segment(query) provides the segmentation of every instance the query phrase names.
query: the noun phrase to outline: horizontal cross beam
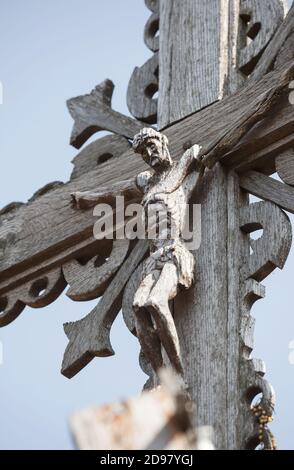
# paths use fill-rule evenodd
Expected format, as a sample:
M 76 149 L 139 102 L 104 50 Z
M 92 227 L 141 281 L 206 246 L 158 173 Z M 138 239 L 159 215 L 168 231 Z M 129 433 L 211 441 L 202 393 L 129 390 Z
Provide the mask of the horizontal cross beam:
M 294 188 L 290 186 L 279 181 L 269 177 L 259 172 L 252 171 L 243 175 L 240 179 L 240 186 L 247 191 L 259 198 L 270 201 L 276 204 L 285 210 L 291 213 L 294 213 Z
M 174 158 L 178 159 L 186 148 L 197 143 L 203 147 L 203 152 L 209 151 L 218 146 L 219 152 L 217 157 L 223 164 L 240 172 L 252 169 L 271 174 L 274 170 L 274 157 L 283 149 L 294 144 L 294 108 L 287 99 L 287 82 L 293 78 L 293 61 L 287 67 L 270 73 L 257 83 L 182 120 L 164 131 L 169 139 L 171 153 Z M 72 192 L 88 190 L 99 190 L 107 193 L 110 189 L 119 193 L 129 187 L 128 196 L 132 199 L 137 199 L 134 184 L 134 177 L 147 167 L 131 149 L 119 156 L 119 165 L 117 158 L 112 158 L 95 169 L 66 184 L 58 186 L 40 197 L 11 211 L 2 211 L 0 217 L 0 293 L 9 289 L 16 275 L 20 281 L 32 271 L 32 264 L 37 270 L 39 265 L 66 252 L 68 257 L 79 243 L 91 238 L 95 220 L 91 211 L 76 211 L 70 204 Z M 265 97 L 274 94 L 275 87 L 282 83 L 279 91 L 285 93 L 278 98 L 273 112 L 256 125 L 247 136 L 241 137 L 248 130 L 245 125 L 239 134 L 240 142 L 232 142 L 231 136 L 238 122 L 242 122 L 242 116 L 247 115 L 262 107 Z

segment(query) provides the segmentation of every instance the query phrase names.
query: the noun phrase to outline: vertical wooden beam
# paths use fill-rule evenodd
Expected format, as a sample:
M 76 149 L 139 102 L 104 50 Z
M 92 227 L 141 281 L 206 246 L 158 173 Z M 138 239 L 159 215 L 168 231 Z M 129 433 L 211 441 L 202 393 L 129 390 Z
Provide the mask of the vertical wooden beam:
M 196 262 L 196 281 L 193 288 L 177 297 L 175 303 L 175 319 L 179 334 L 185 371 L 185 379 L 190 389 L 192 399 L 195 405 L 196 424 L 202 423 L 211 424 L 214 429 L 215 445 L 217 449 L 227 448 L 228 436 L 228 424 L 227 401 L 228 392 L 227 381 L 227 359 L 228 337 L 227 333 L 228 317 L 228 275 L 227 262 L 228 258 L 227 245 L 228 228 L 227 223 L 228 218 L 227 209 L 227 180 L 223 169 L 219 167 L 214 169 L 207 178 L 204 191 L 197 196 L 196 202 L 201 204 L 201 245 L 195 254 Z
M 249 241 L 247 236 L 241 232 L 239 218 L 240 208 L 248 204 L 247 198 L 240 191 L 238 178 L 234 173 L 228 174 L 219 165 L 208 177 L 202 193 L 197 195 L 194 201 L 201 204 L 201 246 L 195 253 L 196 263 L 196 283 L 191 290 L 178 296 L 175 302 L 175 318 L 179 334 L 185 368 L 185 379 L 190 389 L 195 408 L 195 425 L 211 425 L 214 429 L 215 445 L 217 449 L 241 449 L 244 442 L 237 417 L 240 412 L 242 394 L 239 377 L 242 352 L 240 332 L 241 324 L 241 290 L 240 268 L 246 255 L 249 254 Z
M 223 409 L 223 416 L 226 415 L 227 429 L 227 436 L 226 449 L 242 449 L 242 441 L 243 437 L 240 433 L 238 418 L 239 412 L 241 405 L 241 397 L 242 393 L 239 379 L 242 348 L 240 341 L 241 309 L 241 300 L 240 291 L 241 287 L 240 270 L 243 263 L 250 253 L 249 239 L 240 229 L 240 208 L 248 205 L 250 197 L 241 192 L 237 175 L 232 172 L 226 176 L 227 197 L 226 204 L 227 217 L 226 220 L 227 242 L 227 261 L 224 268 L 227 272 L 227 322 L 226 335 L 223 339 L 226 353 L 227 368 L 226 381 L 227 396 L 226 411 Z
M 254 68 L 259 61 L 260 57 L 284 18 L 286 7 L 284 0 L 270 0 L 266 2 L 259 0 L 160 0 L 159 71 L 158 126 L 162 129 L 196 111 L 205 107 L 229 94 L 234 93 L 247 80 L 249 75 L 255 76 Z
M 222 98 L 224 91 L 228 65 L 228 41 L 229 15 L 228 0 L 180 0 L 160 0 L 160 9 L 159 83 L 158 124 L 160 129 Z
M 267 205 L 250 211 L 246 194 L 240 189 L 238 176 L 218 165 L 205 176 L 200 194 L 195 194 L 195 202 L 201 205 L 201 225 L 202 238 L 200 248 L 195 252 L 196 270 L 195 284 L 189 291 L 179 295 L 174 302 L 174 316 L 179 336 L 185 372 L 185 379 L 195 406 L 195 426 L 211 425 L 214 429 L 216 449 L 240 449 L 256 446 L 256 435 L 258 440 L 258 424 L 250 408 L 250 402 L 258 391 L 262 391 L 266 413 L 271 416 L 272 390 L 262 378 L 264 368 L 249 356 L 253 346 L 253 329 L 254 321 L 250 315 L 250 309 L 253 303 L 263 296 L 263 289 L 258 282 L 268 275 L 263 260 L 270 260 L 274 243 L 265 237 L 255 254 L 250 257 L 250 240 L 248 232 L 260 220 L 254 220 L 251 228 L 249 220 L 245 231 L 241 229 L 241 213 L 259 218 L 265 212 L 270 220 L 276 210 Z M 271 0 L 267 2 L 256 0 L 160 0 L 159 91 L 158 114 L 158 128 L 162 129 L 196 111 L 236 91 L 247 80 L 246 71 L 262 53 L 283 18 L 284 10 L 282 0 Z M 264 275 L 258 278 L 249 269 L 252 256 L 256 256 L 256 262 Z M 290 240 L 289 228 L 283 214 L 275 214 L 281 225 L 286 224 Z M 270 433 L 264 437 L 265 448 L 272 448 Z M 282 245 L 276 240 L 276 249 L 280 252 Z M 280 263 L 272 263 L 273 269 Z M 248 272 L 244 278 L 244 266 Z M 253 35 L 254 26 L 258 34 Z
M 215 445 L 217 449 L 237 448 L 236 418 L 240 404 L 238 387 L 239 345 L 238 331 L 239 325 L 239 254 L 236 250 L 240 241 L 234 238 L 238 215 L 236 207 L 240 191 L 234 176 L 228 176 L 222 167 L 217 166 L 207 177 L 201 192 L 193 202 L 201 204 L 201 246 L 195 253 L 196 263 L 196 283 L 189 291 L 179 295 L 175 300 L 174 314 L 181 345 L 186 379 L 195 407 L 195 425 L 210 425 L 214 427 Z M 220 99 L 226 94 L 234 92 L 245 79 L 237 70 L 239 39 L 239 0 L 208 0 L 204 2 L 200 0 L 160 0 L 159 88 L 158 125 L 162 128 Z

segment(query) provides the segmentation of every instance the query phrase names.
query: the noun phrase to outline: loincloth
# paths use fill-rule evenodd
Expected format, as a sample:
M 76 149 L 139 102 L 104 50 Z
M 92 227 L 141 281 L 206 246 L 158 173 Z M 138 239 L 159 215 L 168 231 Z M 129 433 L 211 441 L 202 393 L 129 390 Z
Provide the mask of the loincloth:
M 166 263 L 172 263 L 177 267 L 179 284 L 187 289 L 192 285 L 194 278 L 194 270 L 195 262 L 194 257 L 190 251 L 180 242 L 172 244 L 159 249 L 151 254 L 143 263 L 142 278 L 143 279 L 153 271 L 161 271 Z

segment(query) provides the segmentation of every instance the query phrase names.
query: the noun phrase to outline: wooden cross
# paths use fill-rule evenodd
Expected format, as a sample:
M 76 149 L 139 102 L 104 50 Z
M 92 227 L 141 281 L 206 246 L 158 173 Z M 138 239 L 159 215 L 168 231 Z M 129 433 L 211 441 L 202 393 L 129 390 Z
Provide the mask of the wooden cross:
M 201 187 L 194 195 L 193 201 L 201 205 L 202 240 L 200 248 L 195 251 L 196 281 L 188 291 L 177 296 L 174 302 L 174 319 L 179 337 L 185 379 L 195 406 L 195 425 L 213 425 L 216 449 L 236 449 L 255 448 L 261 441 L 267 450 L 276 446 L 267 425 L 272 416 L 274 400 L 272 388 L 264 378 L 264 362 L 252 358 L 254 321 L 249 313 L 253 303 L 264 296 L 264 287 L 259 283 L 276 268 L 284 267 L 291 245 L 291 226 L 285 211 L 294 212 L 294 107 L 291 103 L 289 86 L 294 77 L 294 7 L 285 16 L 286 6 L 283 0 L 157 0 L 144 0 L 152 15 L 145 26 L 144 39 L 153 55 L 143 66 L 135 68 L 130 80 L 127 97 L 128 105 L 134 120 L 111 109 L 113 83 L 107 79 L 87 95 L 68 100 L 68 108 L 74 120 L 71 144 L 80 149 L 96 131 L 105 129 L 114 133 L 85 146 L 74 159 L 74 169 L 68 184 L 51 183 L 42 188 L 26 204 L 12 203 L 0 211 L 0 325 L 4 326 L 16 319 L 27 305 L 38 308 L 53 302 L 68 285 L 67 295 L 76 302 L 100 298 L 98 305 L 83 320 L 64 326 L 69 339 L 61 372 L 71 378 L 96 356 L 114 355 L 109 336 L 111 326 L 121 309 L 130 332 L 136 334 L 132 301 L 138 282 L 142 262 L 148 250 L 146 241 L 130 242 L 126 240 L 96 240 L 93 235 L 93 210 L 76 210 L 71 204 L 71 192 L 97 190 L 106 201 L 112 196 L 125 194 L 128 203 L 140 200 L 134 178 L 147 167 L 133 152 L 130 141 L 143 126 L 155 124 L 169 138 L 171 155 L 176 159 L 195 143 L 202 147 L 203 162 L 208 169 Z M 149 377 L 147 386 L 152 387 L 157 380 L 150 364 L 141 358 L 141 366 Z M 259 408 L 253 410 L 249 404 L 258 393 L 263 393 Z M 251 240 L 250 233 L 263 228 L 263 235 L 257 240 Z M 263 200 L 249 204 L 249 193 Z M 277 171 L 281 181 L 269 177 Z

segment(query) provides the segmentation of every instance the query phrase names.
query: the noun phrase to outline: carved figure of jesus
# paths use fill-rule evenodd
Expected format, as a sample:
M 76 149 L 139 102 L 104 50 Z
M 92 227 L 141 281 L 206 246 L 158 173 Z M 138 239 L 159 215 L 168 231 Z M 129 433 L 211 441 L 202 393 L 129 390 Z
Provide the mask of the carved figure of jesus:
M 142 348 L 142 352 L 156 372 L 163 366 L 162 347 L 165 351 L 171 365 L 179 375 L 183 375 L 183 368 L 178 337 L 172 314 L 169 307 L 169 303 L 177 294 L 180 288 L 188 288 L 192 285 L 194 278 L 194 257 L 185 245 L 183 235 L 186 214 L 185 209 L 193 191 L 197 183 L 205 171 L 199 155 L 200 147 L 195 145 L 186 151 L 178 162 L 174 163 L 169 153 L 167 137 L 152 128 L 143 128 L 133 139 L 133 148 L 153 170 L 140 173 L 136 178 L 136 186 L 142 194 L 142 201 L 145 217 L 145 227 L 151 212 L 155 220 L 156 230 L 152 230 L 152 234 L 150 239 L 150 232 L 146 231 L 150 249 L 149 255 L 143 262 L 141 280 L 133 301 L 133 308 L 135 316 L 136 332 Z M 74 204 L 80 208 L 90 207 L 100 202 L 101 194 L 89 192 L 73 193 Z M 156 219 L 157 214 L 161 215 L 160 220 Z
M 182 374 L 183 370 L 178 337 L 172 314 L 169 307 L 169 301 L 173 300 L 181 287 L 190 288 L 194 278 L 194 255 L 186 248 L 183 238 L 187 204 L 203 170 L 199 156 L 200 147 L 195 145 L 185 152 L 178 163 L 173 163 L 168 148 L 168 141 L 167 137 L 151 128 L 144 128 L 134 137 L 133 148 L 155 172 L 146 171 L 138 175 L 136 182 L 138 187 L 143 194 L 142 204 L 144 208 L 146 222 L 151 213 L 158 221 L 156 229 L 151 231 L 154 238 L 150 238 L 150 230 L 146 234 L 149 241 L 150 251 L 149 256 L 143 263 L 141 282 L 135 296 L 133 304 L 136 322 L 136 330 L 143 352 L 155 371 L 161 368 L 163 364 L 161 347 L 163 346 L 171 364 L 178 373 Z

